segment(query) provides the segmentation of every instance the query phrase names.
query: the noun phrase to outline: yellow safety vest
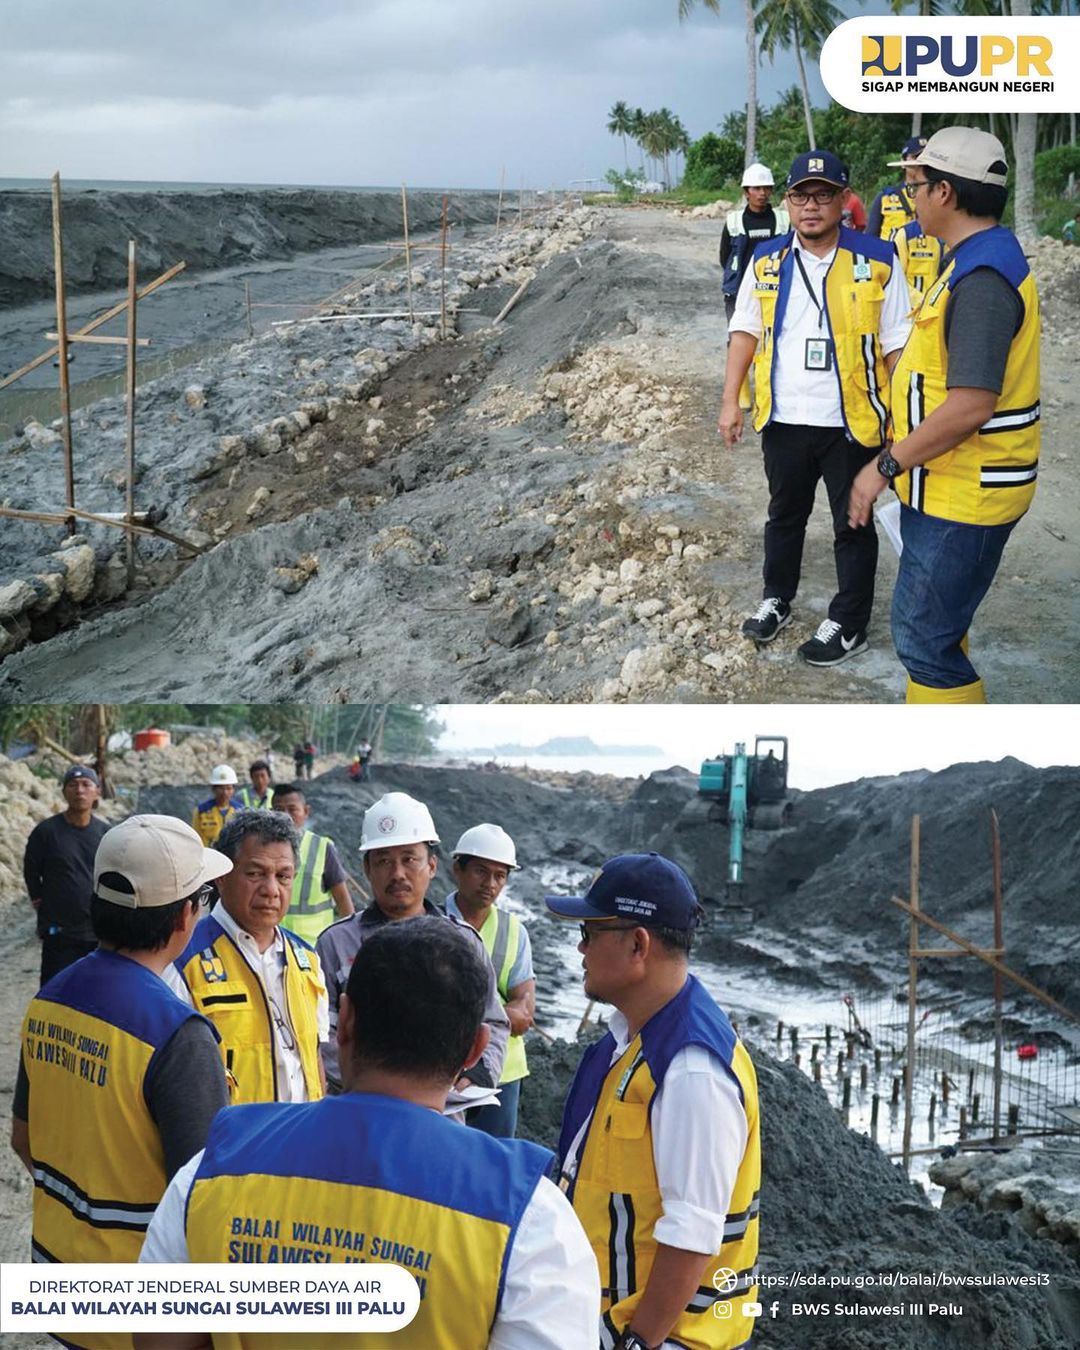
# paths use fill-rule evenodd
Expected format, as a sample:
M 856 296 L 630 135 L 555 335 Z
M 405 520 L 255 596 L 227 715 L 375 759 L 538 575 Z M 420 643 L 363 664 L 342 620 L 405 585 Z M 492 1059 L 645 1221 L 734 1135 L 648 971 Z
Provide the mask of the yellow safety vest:
M 98 950 L 53 978 L 31 1002 L 22 1026 L 22 1057 L 30 1087 L 30 1142 L 34 1179 L 32 1242 L 34 1260 L 47 1262 L 135 1262 L 167 1181 L 160 1132 L 147 1104 L 143 1089 L 158 1052 L 185 1021 L 196 1015 L 156 974 L 116 952 Z M 67 1343 L 104 1350 L 130 1350 L 132 1339 L 129 1333 L 65 1333 Z
M 724 1350 L 745 1344 L 754 1330 L 754 1320 L 741 1312 L 743 1302 L 756 1300 L 760 1171 L 760 1139 L 756 1074 L 746 1051 L 726 1020 L 692 976 L 685 989 L 651 1020 L 604 1076 L 574 1177 L 561 1179 L 593 1248 L 601 1274 L 601 1320 L 614 1342 L 631 1321 L 649 1277 L 658 1247 L 652 1233 L 664 1210 L 655 1167 L 650 1107 L 672 1057 L 683 1045 L 702 1042 L 723 1058 L 738 1083 L 746 1112 L 748 1139 L 731 1195 L 722 1244 L 707 1264 L 699 1287 L 667 1337 L 687 1350 Z M 589 1062 L 584 1061 L 568 1100 L 560 1153 L 565 1162 L 567 1142 L 578 1132 L 574 1093 Z M 598 1042 L 592 1068 L 594 1075 L 611 1056 L 611 1035 Z M 707 1026 L 717 1013 L 727 1027 L 726 1047 Z M 723 1298 L 732 1302 L 730 1318 L 715 1317 L 712 1307 Z M 725 1267 L 736 1274 L 728 1289 L 712 1277 Z M 695 1035 L 689 1028 L 705 1019 L 706 1031 Z M 656 1058 L 657 1083 L 649 1056 Z
M 879 335 L 884 293 L 896 256 L 892 245 L 842 227 L 834 258 L 826 275 L 824 290 L 826 324 L 832 344 L 845 428 L 854 441 L 873 450 L 884 444 L 888 422 L 888 375 Z M 795 268 L 792 252 L 793 234 L 753 259 L 754 295 L 760 304 L 763 329 L 754 357 L 755 387 L 754 429 L 761 432 L 773 415 L 772 385 L 778 339 L 791 290 Z
M 520 1220 L 551 1160 L 550 1152 L 526 1141 L 492 1139 L 412 1103 L 376 1095 L 350 1093 L 311 1104 L 236 1107 L 217 1115 L 190 1193 L 186 1214 L 187 1245 L 192 1262 L 388 1262 L 402 1265 L 416 1278 L 422 1297 L 414 1322 L 394 1334 L 213 1333 L 216 1350 L 310 1350 L 315 1342 L 366 1350 L 485 1350 L 499 1309 L 507 1263 Z
M 881 213 L 880 238 L 891 241 L 896 231 L 915 219 L 914 203 L 903 185 L 896 185 L 882 193 L 880 204 Z
M 328 850 L 332 840 L 305 829 L 300 845 L 298 866 L 294 880 L 289 909 L 281 920 L 281 927 L 286 928 L 313 947 L 318 937 L 336 918 L 333 895 L 322 888 Z
M 224 928 L 211 916 L 200 921 L 184 954 L 175 962 L 198 1010 L 210 1019 L 220 1035 L 222 1058 L 232 1081 L 233 1103 L 270 1102 L 278 1100 L 272 1009 L 261 982 Z M 285 995 L 289 1022 L 295 1035 L 309 1101 L 323 1096 L 319 1068 L 317 1010 L 319 999 L 325 995 L 325 985 L 317 955 L 302 940 L 285 931 Z
M 923 297 L 940 275 L 945 248 L 941 240 L 922 233 L 917 221 L 898 229 L 892 237 L 897 250 L 901 266 L 908 284 L 913 309 L 918 309 Z
M 518 954 L 521 938 L 521 922 L 519 918 L 493 905 L 479 931 L 495 970 L 499 995 L 505 1005 L 509 996 L 509 977 Z M 510 1083 L 528 1075 L 524 1036 L 510 1035 L 508 1042 L 500 1083 Z
M 939 281 L 931 288 L 914 318 L 913 329 L 892 374 L 892 404 L 896 442 L 901 441 L 946 399 L 948 358 L 944 335 L 946 307 L 953 288 L 962 278 L 978 268 L 994 268 L 1014 286 L 1023 305 L 1023 320 L 1011 344 L 1002 388 L 991 419 L 959 445 L 897 479 L 894 486 L 902 502 L 915 509 L 950 521 L 987 526 L 1015 521 L 1028 509 L 1035 491 L 1040 446 L 1039 303 L 1034 278 L 1014 234 L 999 225 L 968 238 L 953 253 Z
M 191 824 L 199 835 L 205 847 L 213 847 L 226 823 L 240 808 L 235 798 L 231 799 L 227 807 L 222 809 L 217 806 L 213 797 L 197 805 L 193 810 Z
M 243 809 L 271 811 L 272 805 L 273 788 L 268 788 L 263 797 L 257 797 L 254 786 L 241 788 L 239 796 Z

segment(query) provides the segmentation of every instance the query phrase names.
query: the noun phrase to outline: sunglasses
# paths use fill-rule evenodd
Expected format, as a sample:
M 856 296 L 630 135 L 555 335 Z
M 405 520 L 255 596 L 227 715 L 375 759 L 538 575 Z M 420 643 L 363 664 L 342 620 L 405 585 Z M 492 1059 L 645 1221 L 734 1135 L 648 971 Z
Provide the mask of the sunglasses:
M 619 924 L 610 924 L 605 922 L 597 923 L 583 923 L 579 925 L 582 944 L 587 946 L 594 937 L 603 933 L 632 931 L 641 925 L 627 923 Z
M 210 907 L 216 894 L 216 888 L 213 883 L 205 883 L 196 893 L 194 898 L 196 909 L 204 909 Z

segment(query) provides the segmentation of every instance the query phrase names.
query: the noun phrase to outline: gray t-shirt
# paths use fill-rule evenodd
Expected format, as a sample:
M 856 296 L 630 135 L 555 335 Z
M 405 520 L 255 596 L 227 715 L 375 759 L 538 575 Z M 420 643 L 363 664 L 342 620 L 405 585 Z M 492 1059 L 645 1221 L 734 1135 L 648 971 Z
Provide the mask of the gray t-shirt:
M 185 1021 L 159 1051 L 147 1087 L 148 1106 L 160 1133 L 168 1179 L 205 1145 L 210 1124 L 219 1110 L 229 1104 L 228 1091 L 218 1044 L 211 1029 L 201 1017 L 192 1016 Z M 21 1055 L 12 1107 L 13 1117 L 29 1121 L 30 1086 Z M 77 1134 L 73 1131 L 72 1148 L 78 1148 Z
M 1001 393 L 1011 344 L 1023 320 L 1023 305 L 1017 292 L 998 271 L 985 267 L 974 270 L 958 282 L 947 303 L 944 324 L 945 341 L 948 353 L 947 388 L 966 387 Z

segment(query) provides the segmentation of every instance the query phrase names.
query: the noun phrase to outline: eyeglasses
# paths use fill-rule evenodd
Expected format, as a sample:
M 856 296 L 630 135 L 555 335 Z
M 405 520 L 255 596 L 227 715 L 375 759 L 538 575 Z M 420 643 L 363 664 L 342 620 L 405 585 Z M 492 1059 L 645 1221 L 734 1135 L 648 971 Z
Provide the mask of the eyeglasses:
M 603 933 L 632 931 L 641 925 L 633 924 L 611 924 L 600 922 L 602 923 L 581 923 L 579 927 L 582 944 L 587 946 L 594 937 Z
M 216 893 L 216 887 L 211 883 L 206 883 L 195 893 L 194 900 L 194 905 L 196 909 L 201 909 L 210 907 Z
M 819 205 L 825 205 L 835 200 L 842 189 L 836 188 L 820 189 L 811 192 L 796 189 L 789 190 L 787 195 L 790 203 L 799 206 L 805 205 L 812 200 Z
M 909 180 L 905 185 L 906 189 L 913 195 L 917 193 L 918 189 L 925 186 L 933 186 L 934 184 L 929 180 Z

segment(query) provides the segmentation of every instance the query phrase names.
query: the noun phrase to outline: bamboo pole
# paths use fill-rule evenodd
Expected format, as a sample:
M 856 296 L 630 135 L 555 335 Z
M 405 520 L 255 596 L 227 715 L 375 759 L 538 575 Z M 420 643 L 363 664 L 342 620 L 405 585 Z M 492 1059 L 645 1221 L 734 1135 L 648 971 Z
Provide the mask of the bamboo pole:
M 1002 1074 L 1003 1028 L 1002 1008 L 1003 994 L 1003 980 L 1001 972 L 994 970 L 994 1054 L 992 1120 L 992 1138 L 996 1140 L 1000 1135 L 1000 1118 Z M 999 823 L 996 811 L 991 807 L 990 812 L 993 891 L 994 935 L 995 954 L 1003 953 L 1002 876 Z
M 493 322 L 496 325 L 502 322 L 520 300 L 531 281 L 531 277 L 526 277 L 519 287 L 496 317 Z
M 993 969 L 1020 986 L 1060 1015 L 1072 1021 L 1080 1022 L 1080 1015 L 1063 1006 L 1033 983 L 987 953 L 981 950 L 939 921 L 920 911 L 915 911 L 904 899 L 894 896 L 889 901 L 908 914 L 915 914 L 919 922 L 928 925 L 968 952 L 979 957 Z
M 66 503 L 69 508 L 74 507 L 75 499 L 68 357 L 67 326 L 63 258 L 60 175 L 56 171 L 52 178 L 52 231 L 55 279 L 56 324 L 59 362 L 60 403 L 64 456 Z M 75 534 L 75 523 L 73 517 L 67 521 L 68 534 Z
M 67 341 L 69 345 L 76 343 L 107 345 L 127 345 L 129 340 L 126 336 L 113 336 L 68 334 Z M 147 338 L 137 339 L 136 345 L 146 347 L 152 345 L 151 339 Z M 47 340 L 56 340 L 58 336 L 57 332 L 47 331 L 44 335 Z
M 404 243 L 407 289 L 409 318 L 414 322 L 411 268 L 411 250 L 410 245 L 406 185 L 402 183 L 402 204 Z
M 441 236 L 440 302 L 440 308 L 441 338 L 445 341 L 447 334 L 446 287 L 447 224 L 448 214 L 448 196 L 444 193 L 442 201 Z
M 59 347 L 53 346 L 0 381 L 1 390 L 50 360 L 57 355 Z M 125 299 L 82 327 L 75 335 L 68 334 L 68 342 L 83 338 L 123 312 L 127 304 Z M 186 262 L 181 261 L 162 274 L 139 292 L 137 298 L 141 300 L 147 297 L 186 268 Z
M 917 954 L 919 934 L 917 915 L 920 907 L 919 887 L 920 883 L 920 817 L 914 814 L 911 826 L 910 891 L 913 914 L 909 926 L 909 971 L 908 994 L 907 1057 L 907 1070 L 904 1087 L 904 1107 L 905 1111 L 902 1146 L 905 1171 L 909 1168 L 912 1130 L 912 1114 L 916 1028 L 918 962 Z
M 128 253 L 127 365 L 126 370 L 127 436 L 126 485 L 127 522 L 134 525 L 135 441 L 136 357 L 137 327 L 137 277 L 135 240 L 129 240 Z M 136 552 L 136 537 L 130 530 L 126 536 L 127 586 L 131 587 L 134 581 Z
M 592 1012 L 594 1005 L 594 1000 L 589 999 L 585 1012 L 579 1024 L 575 1036 L 579 1037 L 590 1022 Z
M 129 523 L 127 518 L 94 513 L 78 508 L 72 508 L 66 513 L 50 513 L 0 506 L 0 517 L 33 521 L 48 524 L 64 524 L 71 516 L 104 526 L 162 538 L 197 555 L 204 553 L 207 549 L 161 528 L 157 525 Z
M 496 223 L 495 228 L 495 233 L 497 236 L 500 230 L 502 211 L 505 180 L 505 166 L 503 166 L 501 171 Z

